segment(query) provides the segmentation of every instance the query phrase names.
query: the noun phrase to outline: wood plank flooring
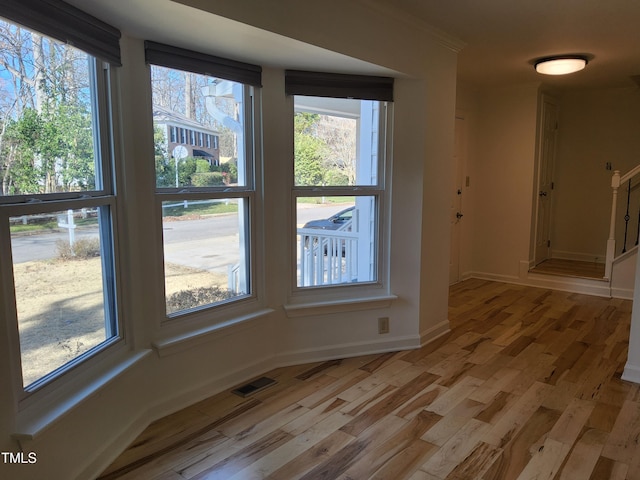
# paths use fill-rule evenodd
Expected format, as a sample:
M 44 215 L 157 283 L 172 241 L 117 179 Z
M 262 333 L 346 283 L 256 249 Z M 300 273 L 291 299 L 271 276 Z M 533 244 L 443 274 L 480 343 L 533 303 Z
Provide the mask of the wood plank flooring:
M 565 480 L 640 479 L 640 386 L 620 380 L 627 355 L 631 302 L 471 279 L 450 287 L 451 333 L 418 350 L 374 355 L 278 369 L 265 374 L 279 383 L 246 399 L 226 391 L 151 424 L 103 474 L 99 479 L 213 480 L 282 479 L 395 480 L 546 479 Z

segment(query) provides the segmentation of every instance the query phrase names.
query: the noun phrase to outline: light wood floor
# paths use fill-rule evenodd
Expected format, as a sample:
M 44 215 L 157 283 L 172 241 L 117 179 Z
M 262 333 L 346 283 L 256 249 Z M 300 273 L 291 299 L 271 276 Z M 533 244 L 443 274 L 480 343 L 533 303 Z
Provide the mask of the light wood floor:
M 279 383 L 246 399 L 224 392 L 152 424 L 104 473 L 101 479 L 283 479 L 397 480 L 544 479 L 567 480 L 640 479 L 640 387 L 620 379 L 627 355 L 631 302 L 470 279 L 451 288 L 450 307 L 451 333 L 419 350 L 375 355 L 280 369 L 267 373 Z

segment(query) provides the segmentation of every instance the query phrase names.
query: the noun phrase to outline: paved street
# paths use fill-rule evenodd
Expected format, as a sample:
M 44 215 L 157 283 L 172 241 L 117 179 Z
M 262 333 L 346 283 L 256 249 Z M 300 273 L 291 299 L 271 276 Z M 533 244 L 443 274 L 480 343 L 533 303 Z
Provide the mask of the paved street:
M 239 256 L 238 220 L 235 215 L 226 214 L 208 217 L 198 220 L 185 220 L 166 223 L 163 230 L 166 258 L 168 262 L 225 273 L 228 265 L 237 263 Z M 53 258 L 57 255 L 56 243 L 60 240 L 68 241 L 68 234 L 65 230 L 60 232 L 15 236 L 12 240 L 12 253 L 14 263 Z M 344 205 L 306 205 L 300 209 L 297 221 L 300 225 L 314 219 L 325 218 L 343 209 Z M 76 239 L 98 235 L 97 228 L 85 227 L 76 229 Z

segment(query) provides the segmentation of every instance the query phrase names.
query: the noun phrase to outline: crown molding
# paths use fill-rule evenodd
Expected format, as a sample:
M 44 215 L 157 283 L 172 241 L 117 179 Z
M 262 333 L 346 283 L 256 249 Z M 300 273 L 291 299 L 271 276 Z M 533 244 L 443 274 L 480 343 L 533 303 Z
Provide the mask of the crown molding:
M 441 45 L 457 53 L 465 47 L 466 43 L 458 38 L 443 31 L 433 26 L 424 20 L 400 9 L 392 3 L 385 0 L 355 0 L 361 5 L 386 17 L 389 17 L 418 29 L 426 33 L 437 41 Z

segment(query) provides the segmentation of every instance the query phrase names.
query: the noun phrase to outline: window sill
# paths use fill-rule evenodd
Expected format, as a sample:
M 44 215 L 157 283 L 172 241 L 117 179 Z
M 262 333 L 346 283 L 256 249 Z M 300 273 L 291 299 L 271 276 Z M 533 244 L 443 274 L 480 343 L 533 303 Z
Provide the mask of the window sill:
M 390 307 L 391 303 L 398 298 L 396 295 L 390 294 L 381 296 L 354 298 L 340 300 L 313 302 L 290 304 L 283 306 L 287 315 L 289 318 L 337 313 L 384 308 Z
M 18 441 L 32 440 L 53 425 L 71 411 L 71 410 L 117 378 L 152 352 L 149 348 L 126 356 L 111 368 L 99 375 L 81 388 L 76 390 L 72 394 L 53 402 L 48 401 L 38 402 L 46 404 L 46 408 L 40 409 L 37 405 L 32 405 L 18 413 L 16 432 L 11 436 Z
M 195 345 L 205 343 L 216 337 L 222 337 L 230 335 L 251 327 L 252 321 L 266 316 L 274 312 L 274 310 L 266 308 L 222 322 L 202 328 L 153 342 L 152 346 L 159 357 L 163 357 L 177 353 L 191 348 Z

